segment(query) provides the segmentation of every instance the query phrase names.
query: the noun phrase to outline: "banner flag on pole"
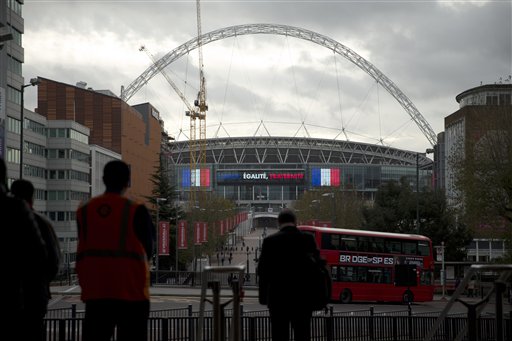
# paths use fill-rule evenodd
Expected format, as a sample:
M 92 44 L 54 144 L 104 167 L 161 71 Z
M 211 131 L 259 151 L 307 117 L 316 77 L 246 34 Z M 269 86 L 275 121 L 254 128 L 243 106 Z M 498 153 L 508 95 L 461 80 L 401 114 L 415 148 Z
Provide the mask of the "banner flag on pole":
M 169 255 L 169 222 L 164 221 L 160 221 L 159 224 L 159 237 L 158 254 L 161 255 Z
M 208 224 L 207 222 L 203 222 L 201 223 L 202 227 L 201 242 L 202 243 L 206 243 L 207 241 L 208 228 Z
M 200 222 L 195 222 L 194 225 L 194 244 L 197 245 L 201 245 L 202 235 L 201 237 L 202 231 L 202 223 Z
M 187 221 L 183 220 L 179 221 L 178 220 L 177 230 L 178 236 L 177 234 L 178 245 L 178 249 L 187 249 Z

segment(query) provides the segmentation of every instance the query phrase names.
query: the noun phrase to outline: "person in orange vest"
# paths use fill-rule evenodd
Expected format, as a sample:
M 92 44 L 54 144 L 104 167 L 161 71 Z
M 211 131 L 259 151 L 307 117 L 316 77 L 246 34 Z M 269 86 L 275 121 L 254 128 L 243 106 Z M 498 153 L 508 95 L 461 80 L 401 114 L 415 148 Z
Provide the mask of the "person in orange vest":
M 117 340 L 147 340 L 147 326 L 150 306 L 149 287 L 149 259 L 153 249 L 153 226 L 149 212 L 144 205 L 133 201 L 123 195 L 130 184 L 130 168 L 124 161 L 115 160 L 107 163 L 104 168 L 103 181 L 106 187 L 105 193 L 93 198 L 77 209 L 78 243 L 76 270 L 81 288 L 81 298 L 85 305 L 85 317 L 83 327 L 83 341 L 105 341 L 110 340 L 117 326 Z

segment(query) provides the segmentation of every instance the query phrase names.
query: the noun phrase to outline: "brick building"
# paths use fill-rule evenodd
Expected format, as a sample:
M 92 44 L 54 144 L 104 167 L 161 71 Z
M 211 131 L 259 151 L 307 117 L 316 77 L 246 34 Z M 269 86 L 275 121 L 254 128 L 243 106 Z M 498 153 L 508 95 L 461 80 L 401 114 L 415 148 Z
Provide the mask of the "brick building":
M 38 105 L 36 112 L 50 120 L 71 120 L 90 128 L 89 144 L 105 148 L 121 155 L 123 160 L 130 165 L 132 172 L 131 186 L 127 194 L 132 198 L 142 201 L 146 201 L 145 197 L 150 196 L 153 185 L 150 181 L 150 177 L 158 163 L 162 130 L 158 111 L 148 103 L 137 106 L 147 110 L 136 110 L 109 91 L 101 90 L 97 91 L 86 87 L 86 83 L 80 82 L 75 86 L 39 77 L 40 83 L 38 87 Z

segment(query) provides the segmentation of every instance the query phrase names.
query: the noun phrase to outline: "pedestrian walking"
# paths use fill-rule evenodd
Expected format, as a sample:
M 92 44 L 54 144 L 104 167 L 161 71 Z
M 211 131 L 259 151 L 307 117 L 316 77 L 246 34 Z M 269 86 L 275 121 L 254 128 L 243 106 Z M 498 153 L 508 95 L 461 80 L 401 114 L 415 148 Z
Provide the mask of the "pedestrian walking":
M 38 229 L 33 213 L 25 202 L 19 199 L 8 196 L 6 179 L 7 171 L 5 161 L 0 157 L 0 202 L 1 236 L 2 246 L 0 250 L 0 266 L 2 270 L 3 277 L 0 283 L 0 291 L 3 295 L 1 308 L 5 312 L 0 320 L 0 333 L 12 339 L 26 341 L 41 340 L 37 335 L 32 337 L 28 329 L 37 327 L 24 320 L 25 308 L 29 306 L 33 300 L 37 301 L 42 300 L 40 284 L 44 279 L 44 269 L 47 258 L 45 244 Z
M 289 330 L 290 324 L 294 331 L 294 340 L 299 341 L 310 341 L 310 323 L 313 310 L 305 304 L 302 298 L 308 295 L 308 279 L 304 271 L 308 254 L 319 255 L 313 236 L 298 231 L 295 213 L 289 209 L 283 209 L 278 216 L 278 222 L 280 230 L 276 233 L 267 237 L 263 241 L 261 253 L 258 264 L 257 271 L 259 278 L 259 303 L 268 306 L 270 314 L 272 341 L 286 341 L 290 339 Z
M 51 296 L 50 289 L 50 283 L 56 276 L 59 270 L 61 255 L 59 243 L 53 227 L 49 220 L 33 209 L 35 187 L 29 180 L 19 179 L 13 182 L 11 186 L 11 192 L 13 196 L 26 202 L 32 211 L 39 231 L 45 244 L 47 256 L 46 262 L 43 267 L 44 277 L 33 281 L 34 290 L 32 291 L 33 297 L 25 302 L 23 313 L 23 317 L 27 327 L 22 330 L 28 334 L 26 339 L 35 340 L 45 340 L 44 319 Z
M 144 205 L 133 201 L 123 196 L 130 182 L 130 170 L 128 165 L 122 161 L 116 160 L 107 163 L 104 168 L 103 180 L 106 187 L 105 193 L 92 199 L 78 208 L 77 214 L 78 234 L 77 271 L 81 292 L 81 298 L 85 303 L 85 316 L 83 328 L 83 341 L 109 341 L 117 326 L 117 341 L 135 340 L 140 341 L 147 340 L 147 326 L 150 305 L 149 294 L 149 266 L 153 248 L 153 226 L 148 210 Z

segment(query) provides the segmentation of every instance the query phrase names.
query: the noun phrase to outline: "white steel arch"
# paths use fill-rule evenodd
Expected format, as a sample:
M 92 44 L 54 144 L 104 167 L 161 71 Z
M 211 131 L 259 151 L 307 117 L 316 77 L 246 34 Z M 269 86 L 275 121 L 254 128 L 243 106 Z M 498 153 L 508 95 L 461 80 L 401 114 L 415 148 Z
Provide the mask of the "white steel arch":
M 396 84 L 392 81 L 372 64 L 354 51 L 340 43 L 328 37 L 312 31 L 301 28 L 291 26 L 275 24 L 246 24 L 234 26 L 226 27 L 203 34 L 200 38 L 194 38 L 172 50 L 149 67 L 129 85 L 125 88 L 121 87 L 121 98 L 126 102 L 151 79 L 158 74 L 160 69 L 167 67 L 171 63 L 197 48 L 199 44 L 204 45 L 219 40 L 243 35 L 264 34 L 283 35 L 310 41 L 319 45 L 325 47 L 342 56 L 357 66 L 385 88 L 400 104 L 413 120 L 428 140 L 433 147 L 436 143 L 437 137 L 432 128 L 409 98 L 400 90 Z

